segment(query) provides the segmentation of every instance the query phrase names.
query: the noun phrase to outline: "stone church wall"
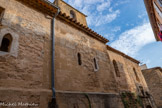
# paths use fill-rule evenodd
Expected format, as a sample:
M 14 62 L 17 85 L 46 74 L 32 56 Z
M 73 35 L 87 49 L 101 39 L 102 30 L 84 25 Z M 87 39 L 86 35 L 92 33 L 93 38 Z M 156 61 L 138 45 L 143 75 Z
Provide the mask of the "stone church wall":
M 110 60 L 108 55 L 106 51 L 106 45 L 95 39 L 89 36 L 83 32 L 75 28 L 62 20 L 56 20 L 56 70 L 55 68 L 56 76 L 56 89 L 58 90 L 73 91 L 100 92 L 110 92 L 115 93 L 116 91 L 115 81 L 114 78 L 112 66 L 110 63 Z M 81 57 L 82 64 L 80 66 L 78 63 L 78 59 L 77 54 L 80 53 Z M 95 58 L 97 62 L 98 68 L 99 69 L 95 70 L 94 59 Z
M 107 48 L 105 44 L 91 37 L 87 34 L 76 28 L 70 24 L 58 18 L 57 17 L 55 27 L 55 77 L 56 99 L 60 108 L 71 108 L 71 106 L 75 108 L 81 107 L 82 108 L 86 108 L 90 101 L 93 108 L 98 108 L 99 105 L 102 108 L 106 108 L 111 106 L 111 108 L 118 108 L 115 106 L 123 107 L 120 98 L 119 94 L 119 90 L 132 90 L 136 87 L 130 84 L 134 83 L 129 76 L 127 72 L 126 64 L 132 64 L 127 61 L 123 58 L 114 53 L 108 53 Z M 15 0 L 1 0 L 0 7 L 5 8 L 5 12 L 4 16 L 2 20 L 2 26 L 0 26 L 0 42 L 2 41 L 3 35 L 9 33 L 13 38 L 10 52 L 4 52 L 0 51 L 0 103 L 16 103 L 20 102 L 27 103 L 25 102 L 38 104 L 37 108 L 47 108 L 52 96 L 51 83 L 51 37 L 50 33 L 51 29 L 51 21 L 50 17 L 42 13 Z M 112 58 L 119 58 L 120 66 L 122 73 L 121 79 L 115 77 L 114 70 L 112 62 Z M 79 65 L 78 60 L 78 53 L 81 57 L 81 65 Z M 22 108 L 22 106 L 15 106 L 15 108 Z
M 118 84 L 119 91 L 126 91 L 137 92 L 137 86 L 139 85 L 143 86 L 146 91 L 147 89 L 147 85 L 140 69 L 139 64 L 136 63 L 128 59 L 117 53 L 110 50 L 107 51 L 110 56 L 111 62 L 113 66 L 113 61 L 114 59 L 117 63 L 117 65 L 119 69 L 120 77 L 117 77 L 116 74 L 116 80 Z M 136 70 L 139 80 L 137 80 L 134 72 L 133 67 Z M 115 70 L 113 71 L 115 75 L 115 73 Z

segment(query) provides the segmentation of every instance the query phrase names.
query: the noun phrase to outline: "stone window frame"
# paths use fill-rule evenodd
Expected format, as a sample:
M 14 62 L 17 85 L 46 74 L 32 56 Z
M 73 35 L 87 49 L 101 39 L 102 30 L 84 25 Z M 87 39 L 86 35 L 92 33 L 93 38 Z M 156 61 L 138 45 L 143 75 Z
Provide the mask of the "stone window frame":
M 1 46 L 3 37 L 7 34 L 10 34 L 12 37 L 12 41 L 9 52 L 0 51 L 0 56 L 9 55 L 16 57 L 18 56 L 18 48 L 19 44 L 18 39 L 19 39 L 19 35 L 15 33 L 12 29 L 8 28 L 3 28 L 1 29 L 0 30 L 0 48 Z
M 113 66 L 114 68 L 116 77 L 120 77 L 120 73 L 118 65 L 116 61 L 116 60 L 111 61 L 113 62 Z
M 135 68 L 133 68 L 133 71 L 135 75 L 137 81 L 140 81 L 139 77 Z
M 94 70 L 96 73 L 99 69 L 98 60 L 95 56 L 93 59 L 93 64 Z
M 9 32 L 8 34 L 6 34 L 3 36 L 2 41 L 0 47 L 0 51 L 5 52 L 10 52 L 11 47 L 12 43 L 12 39 L 13 41 L 12 36 Z M 6 41 L 8 42 L 7 45 L 8 44 L 7 46 L 5 40 Z M 3 47 L 2 48 L 2 46 L 3 46 Z

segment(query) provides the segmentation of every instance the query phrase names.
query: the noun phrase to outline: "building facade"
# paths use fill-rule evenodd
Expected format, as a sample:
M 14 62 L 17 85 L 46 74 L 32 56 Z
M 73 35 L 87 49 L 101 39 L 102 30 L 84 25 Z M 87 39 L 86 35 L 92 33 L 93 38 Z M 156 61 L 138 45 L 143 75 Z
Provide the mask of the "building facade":
M 146 69 L 142 70 L 142 72 L 144 76 L 146 81 L 151 94 L 154 99 L 156 104 L 158 108 L 162 108 L 162 92 L 161 94 L 162 88 L 162 68 L 158 67 L 154 67 L 156 68 Z
M 11 106 L 17 108 L 28 107 L 45 108 L 52 107 L 52 99 L 56 97 L 56 102 L 55 107 L 64 108 L 118 108 L 131 107 L 129 108 L 138 107 L 154 107 L 154 105 L 149 97 L 147 97 L 148 89 L 145 81 L 140 69 L 138 61 L 105 44 L 109 41 L 89 28 L 88 28 L 85 15 L 61 0 L 56 1 L 55 5 L 45 0 L 30 0 L 26 1 L 22 0 L 1 0 L 0 5 L 0 19 L 1 23 L 0 28 L 0 103 L 1 107 L 10 107 L 7 105 L 12 104 Z M 136 100 L 138 96 L 141 100 Z
M 144 0 L 144 1 L 146 8 L 149 18 L 151 24 L 154 34 L 156 40 L 158 41 L 162 41 L 162 1 L 160 0 Z

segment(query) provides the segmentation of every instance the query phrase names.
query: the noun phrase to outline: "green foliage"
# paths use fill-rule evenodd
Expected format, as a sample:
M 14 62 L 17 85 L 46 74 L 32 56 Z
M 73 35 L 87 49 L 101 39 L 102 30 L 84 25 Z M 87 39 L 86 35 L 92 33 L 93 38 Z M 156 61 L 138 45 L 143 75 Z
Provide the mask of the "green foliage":
M 142 107 L 143 107 L 143 103 L 141 98 L 138 96 L 137 97 L 137 103 Z
M 143 106 L 143 105 L 142 101 L 140 97 L 135 95 L 135 93 L 128 92 L 124 92 L 120 94 L 121 98 L 125 108 L 138 108 Z

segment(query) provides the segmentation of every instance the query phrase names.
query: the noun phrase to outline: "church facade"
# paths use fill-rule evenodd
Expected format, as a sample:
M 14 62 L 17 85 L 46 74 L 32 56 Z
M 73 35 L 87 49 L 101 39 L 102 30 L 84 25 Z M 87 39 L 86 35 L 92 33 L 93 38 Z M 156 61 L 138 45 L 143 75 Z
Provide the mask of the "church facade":
M 61 0 L 56 0 L 55 3 L 51 3 L 45 0 L 1 0 L 0 5 L 0 80 L 0 106 L 5 107 L 10 103 L 12 107 L 20 108 L 25 107 L 48 108 L 52 108 L 54 103 L 54 107 L 63 108 L 107 108 L 142 107 L 155 108 L 154 104 L 149 96 L 149 91 L 146 83 L 139 66 L 139 61 L 136 60 L 113 48 L 105 44 L 110 41 L 89 28 L 86 21 L 86 16 L 68 4 Z M 56 100 L 56 103 L 52 100 Z

